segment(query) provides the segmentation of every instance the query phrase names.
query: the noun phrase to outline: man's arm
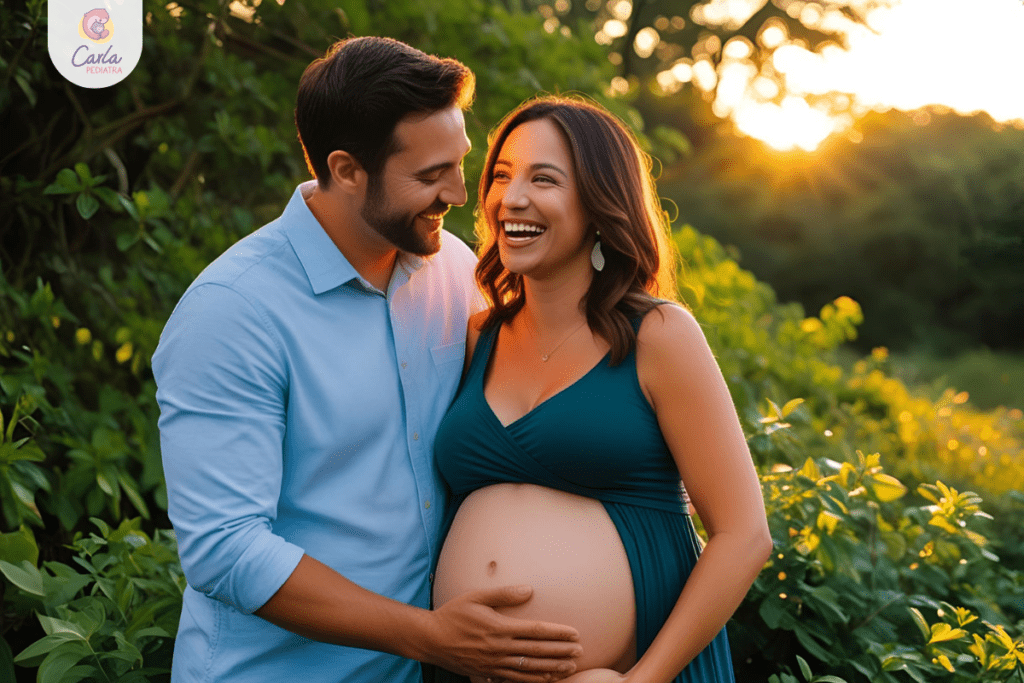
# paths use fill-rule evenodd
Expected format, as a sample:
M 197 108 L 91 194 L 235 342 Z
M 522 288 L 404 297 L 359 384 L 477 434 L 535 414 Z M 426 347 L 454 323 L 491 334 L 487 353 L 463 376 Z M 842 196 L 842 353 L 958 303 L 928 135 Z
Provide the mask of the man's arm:
M 557 680 L 575 671 L 574 659 L 582 652 L 575 629 L 566 626 L 521 620 L 502 616 L 493 607 L 517 605 L 527 601 L 533 592 L 527 587 L 508 587 L 468 593 L 433 611 L 423 610 L 367 591 L 311 557 L 305 555 L 293 573 L 280 589 L 256 614 L 279 626 L 313 639 L 386 652 L 441 666 L 456 673 L 529 683 Z
M 152 364 L 159 388 L 161 442 L 169 497 L 169 515 L 177 533 L 182 566 L 190 586 L 245 613 L 253 613 L 287 629 L 320 641 L 384 651 L 442 665 L 453 671 L 531 683 L 545 679 L 536 672 L 554 672 L 571 663 L 577 635 L 572 628 L 511 619 L 498 614 L 491 607 L 523 603 L 530 595 L 516 596 L 508 589 L 466 596 L 435 612 L 416 608 L 363 589 L 273 532 L 283 475 L 283 445 L 289 380 L 283 345 L 254 303 L 223 285 L 206 284 L 187 292 L 165 329 Z

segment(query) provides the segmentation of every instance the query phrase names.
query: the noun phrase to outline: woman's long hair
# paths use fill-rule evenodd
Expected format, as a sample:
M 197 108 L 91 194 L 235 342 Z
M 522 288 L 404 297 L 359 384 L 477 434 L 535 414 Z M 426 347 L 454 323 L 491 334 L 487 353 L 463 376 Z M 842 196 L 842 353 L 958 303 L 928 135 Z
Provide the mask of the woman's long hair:
M 510 321 L 524 307 L 525 295 L 522 276 L 507 270 L 500 260 L 497 242 L 499 226 L 493 225 L 483 206 L 493 181 L 494 164 L 506 139 L 515 127 L 532 120 L 549 119 L 558 126 L 570 148 L 577 190 L 590 230 L 598 231 L 605 264 L 603 271 L 595 272 L 583 303 L 588 326 L 611 345 L 611 364 L 618 364 L 635 348 L 636 336 L 630 321 L 655 307 L 662 300 L 675 300 L 675 255 L 668 240 L 668 219 L 658 200 L 651 172 L 652 159 L 640 149 L 635 137 L 619 119 L 597 104 L 579 97 L 542 96 L 528 100 L 508 114 L 489 135 L 488 155 L 480 181 L 476 217 L 476 231 L 479 247 L 479 260 L 475 273 L 477 281 L 492 308 L 483 323 L 484 328 Z

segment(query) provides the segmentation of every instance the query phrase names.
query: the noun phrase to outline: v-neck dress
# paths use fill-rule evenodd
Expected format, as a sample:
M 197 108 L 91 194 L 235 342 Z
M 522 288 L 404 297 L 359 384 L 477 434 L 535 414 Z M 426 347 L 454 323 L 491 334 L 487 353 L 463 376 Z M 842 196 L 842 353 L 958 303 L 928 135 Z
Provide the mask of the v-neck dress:
M 678 470 L 658 425 L 657 419 L 638 382 L 635 350 L 613 368 L 608 354 L 581 379 L 544 401 L 514 423 L 504 426 L 491 409 L 484 395 L 484 381 L 499 325 L 481 332 L 472 361 L 453 402 L 440 425 L 435 442 L 435 457 L 439 471 L 453 494 L 447 516 L 447 529 L 464 498 L 474 490 L 498 483 L 531 483 L 596 499 L 603 504 L 623 543 L 632 575 L 636 605 L 636 641 L 638 658 L 646 651 L 671 612 L 700 553 L 699 541 L 688 511 Z M 724 627 L 706 648 L 674 679 L 674 683 L 735 683 L 726 631 Z M 440 671 L 435 682 L 467 680 Z

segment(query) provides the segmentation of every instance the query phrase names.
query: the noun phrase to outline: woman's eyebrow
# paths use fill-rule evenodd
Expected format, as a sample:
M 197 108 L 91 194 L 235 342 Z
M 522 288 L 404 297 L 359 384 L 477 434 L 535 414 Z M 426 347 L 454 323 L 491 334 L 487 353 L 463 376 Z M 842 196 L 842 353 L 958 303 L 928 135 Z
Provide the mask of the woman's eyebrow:
M 558 173 L 568 179 L 568 174 L 558 166 L 547 162 L 537 162 L 529 166 L 528 170 L 534 171 L 542 169 L 549 169 Z M 508 161 L 503 159 L 499 159 L 495 162 L 494 166 L 502 165 L 510 167 L 513 165 Z

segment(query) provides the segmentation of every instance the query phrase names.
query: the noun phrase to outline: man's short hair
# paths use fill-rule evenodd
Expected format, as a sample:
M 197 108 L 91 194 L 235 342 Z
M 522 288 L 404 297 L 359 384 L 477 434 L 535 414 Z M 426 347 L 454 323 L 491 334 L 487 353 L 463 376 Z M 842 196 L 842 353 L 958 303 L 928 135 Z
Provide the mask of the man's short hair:
M 371 178 L 379 174 L 389 156 L 398 151 L 393 135 L 394 128 L 401 119 L 412 113 L 432 113 L 454 105 L 466 110 L 474 97 L 475 81 L 473 73 L 458 60 L 432 56 L 394 39 L 379 37 L 358 37 L 340 41 L 334 44 L 323 57 L 312 62 L 305 70 L 298 88 L 295 121 L 308 166 L 324 189 L 331 184 L 327 156 L 336 149 L 346 151 L 356 159 Z

